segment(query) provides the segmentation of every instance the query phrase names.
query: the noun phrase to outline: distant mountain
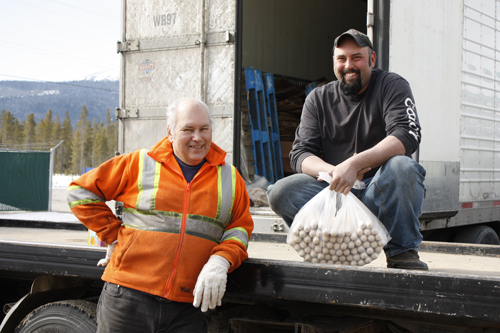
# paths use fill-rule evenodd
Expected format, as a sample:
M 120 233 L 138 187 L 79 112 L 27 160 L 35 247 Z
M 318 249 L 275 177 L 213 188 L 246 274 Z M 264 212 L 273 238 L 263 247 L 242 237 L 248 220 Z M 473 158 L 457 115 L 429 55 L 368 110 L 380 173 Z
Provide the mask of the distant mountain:
M 106 70 L 108 71 L 103 71 L 95 73 L 86 76 L 81 80 L 92 81 L 118 81 L 119 77 L 117 71 L 113 70 Z
M 110 109 L 113 120 L 115 108 L 119 106 L 119 79 L 111 73 L 101 72 L 85 78 L 85 80 L 62 82 L 7 81 L 0 81 L 0 110 L 10 111 L 20 122 L 25 119 L 28 114 L 33 113 L 37 123 L 44 118 L 49 109 L 53 110 L 53 121 L 58 114 L 63 122 L 65 112 L 69 111 L 73 127 L 79 118 L 81 109 L 84 104 L 89 112 L 89 120 L 105 120 L 106 109 Z

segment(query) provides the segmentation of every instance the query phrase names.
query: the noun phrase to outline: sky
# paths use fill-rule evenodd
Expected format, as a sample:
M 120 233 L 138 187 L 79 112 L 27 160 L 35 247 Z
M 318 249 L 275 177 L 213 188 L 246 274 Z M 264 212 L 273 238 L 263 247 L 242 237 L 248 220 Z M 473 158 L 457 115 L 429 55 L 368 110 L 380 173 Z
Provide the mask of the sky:
M 90 75 L 106 71 L 118 78 L 120 58 L 116 51 L 116 42 L 121 39 L 121 0 L 0 0 L 0 80 L 53 81 L 69 81 L 78 80 Z

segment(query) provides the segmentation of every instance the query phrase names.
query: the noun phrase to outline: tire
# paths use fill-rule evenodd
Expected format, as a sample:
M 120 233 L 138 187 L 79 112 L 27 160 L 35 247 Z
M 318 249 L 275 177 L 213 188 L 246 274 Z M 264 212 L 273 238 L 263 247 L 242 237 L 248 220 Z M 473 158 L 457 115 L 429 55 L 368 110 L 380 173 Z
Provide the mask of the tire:
M 96 304 L 94 303 L 82 300 L 68 300 L 45 304 L 37 308 L 27 315 L 16 328 L 15 333 L 52 333 L 56 332 L 65 333 L 95 333 L 97 329 L 96 316 Z
M 461 229 L 456 235 L 453 242 L 466 243 L 479 244 L 483 244 L 500 245 L 500 240 L 494 229 L 490 227 L 482 225 L 472 226 Z

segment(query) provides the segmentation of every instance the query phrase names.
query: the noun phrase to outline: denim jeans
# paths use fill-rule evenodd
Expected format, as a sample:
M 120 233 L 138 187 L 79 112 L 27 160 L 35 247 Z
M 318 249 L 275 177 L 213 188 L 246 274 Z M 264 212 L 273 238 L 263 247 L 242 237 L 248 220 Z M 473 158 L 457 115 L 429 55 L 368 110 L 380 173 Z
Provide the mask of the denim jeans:
M 207 332 L 207 328 L 204 315 L 199 308 L 195 308 L 192 303 L 184 303 L 171 301 L 135 290 L 127 288 L 111 283 L 106 282 L 103 288 L 97 307 L 97 315 L 98 333 L 111 332 L 121 333 L 126 332 L 138 332 L 136 333 L 155 332 L 161 333 L 166 332 L 203 332 Z
M 425 169 L 408 156 L 395 156 L 388 161 L 378 170 L 374 176 L 363 180 L 366 186 L 363 190 L 352 189 L 351 192 L 359 198 L 382 223 L 389 232 L 391 239 L 384 249 L 386 256 L 391 257 L 412 249 L 418 251 L 418 246 L 422 240 L 419 217 L 421 214 L 425 191 L 424 181 L 425 177 Z M 278 181 L 269 187 L 267 193 L 271 208 L 290 226 L 295 216 L 300 209 L 304 205 L 318 193 L 329 185 L 325 182 L 318 180 L 308 175 L 302 174 L 294 174 Z

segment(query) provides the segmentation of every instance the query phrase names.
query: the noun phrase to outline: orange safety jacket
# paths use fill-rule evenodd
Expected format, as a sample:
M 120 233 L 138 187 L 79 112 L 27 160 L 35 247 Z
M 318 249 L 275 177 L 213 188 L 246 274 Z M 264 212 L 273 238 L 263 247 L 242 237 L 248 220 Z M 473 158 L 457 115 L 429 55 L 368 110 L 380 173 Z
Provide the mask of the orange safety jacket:
M 190 183 L 186 181 L 173 153 L 171 142 L 166 137 L 149 150 L 140 150 L 111 159 L 72 182 L 68 189 L 68 203 L 75 216 L 86 226 L 97 233 L 99 238 L 109 244 L 118 241 L 111 259 L 102 276 L 102 280 L 179 302 L 193 302 L 193 290 L 198 276 L 210 256 L 214 254 L 224 257 L 230 264 L 230 273 L 248 257 L 247 246 L 254 226 L 249 210 L 250 202 L 243 179 L 235 168 L 224 161 L 226 153 L 213 142 L 206 157 L 206 161 Z M 104 202 L 114 200 L 124 203 L 122 223 Z

